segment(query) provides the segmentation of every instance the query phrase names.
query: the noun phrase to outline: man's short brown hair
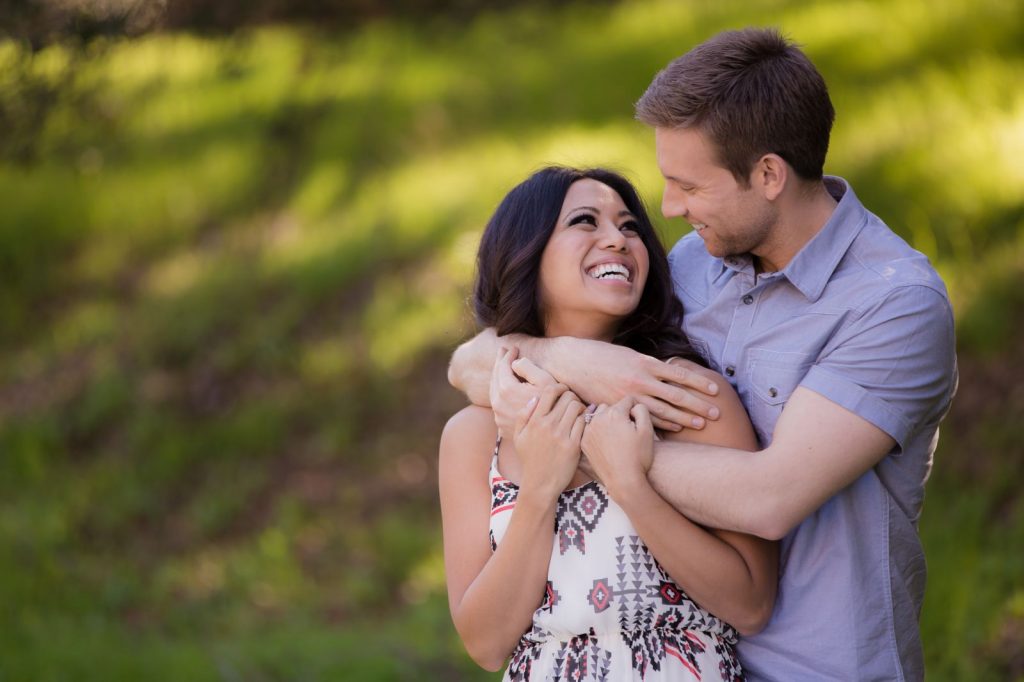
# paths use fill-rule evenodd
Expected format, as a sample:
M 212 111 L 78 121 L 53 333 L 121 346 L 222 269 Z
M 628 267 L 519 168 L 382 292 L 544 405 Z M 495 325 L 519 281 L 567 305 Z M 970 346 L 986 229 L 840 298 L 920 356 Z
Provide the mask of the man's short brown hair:
M 706 134 L 716 148 L 720 163 L 746 187 L 754 163 L 764 154 L 773 153 L 783 158 L 803 180 L 816 180 L 822 177 L 834 112 L 824 79 L 804 53 L 775 29 L 749 28 L 743 30 L 722 32 L 673 61 L 657 75 L 636 105 L 636 118 L 653 127 L 674 128 L 695 128 Z

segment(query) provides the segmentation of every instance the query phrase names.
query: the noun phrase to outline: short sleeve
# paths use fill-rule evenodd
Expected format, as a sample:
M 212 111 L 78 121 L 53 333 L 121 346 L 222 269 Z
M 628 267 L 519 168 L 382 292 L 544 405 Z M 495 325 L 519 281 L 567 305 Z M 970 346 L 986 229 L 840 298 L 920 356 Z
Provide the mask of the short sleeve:
M 948 409 L 957 381 L 954 328 L 950 304 L 944 293 L 928 286 L 916 284 L 898 287 L 876 302 L 867 305 L 833 336 L 803 380 L 801 384 L 867 420 L 891 436 L 901 451 L 909 438 L 923 425 L 939 421 Z

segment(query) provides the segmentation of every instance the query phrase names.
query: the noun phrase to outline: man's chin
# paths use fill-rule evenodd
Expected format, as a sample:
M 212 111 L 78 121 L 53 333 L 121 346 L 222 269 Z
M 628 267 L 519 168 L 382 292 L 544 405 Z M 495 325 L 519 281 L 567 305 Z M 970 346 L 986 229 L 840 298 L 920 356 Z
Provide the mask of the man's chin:
M 730 255 L 721 245 L 715 242 L 704 239 L 704 244 L 707 251 L 711 256 L 718 258 L 723 258 Z
M 704 244 L 707 251 L 712 257 L 723 259 L 733 256 L 735 256 L 742 252 L 713 240 L 704 239 Z

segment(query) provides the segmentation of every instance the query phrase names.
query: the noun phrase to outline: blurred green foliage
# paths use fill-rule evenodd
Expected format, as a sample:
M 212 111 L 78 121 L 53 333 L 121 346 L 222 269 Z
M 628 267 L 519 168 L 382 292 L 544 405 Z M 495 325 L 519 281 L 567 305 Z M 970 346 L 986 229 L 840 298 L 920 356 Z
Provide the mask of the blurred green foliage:
M 346 31 L 278 25 L 214 38 L 172 33 L 30 48 L 0 42 L 0 546 L 0 680 L 96 680 L 489 679 L 466 659 L 448 621 L 436 504 L 434 452 L 441 424 L 462 402 L 443 380 L 447 353 L 472 328 L 465 302 L 479 230 L 506 189 L 547 162 L 611 165 L 633 177 L 653 206 L 660 200 L 651 133 L 632 120 L 632 104 L 664 63 L 719 30 L 750 24 L 776 24 L 804 45 L 829 82 L 839 115 L 827 170 L 848 177 L 864 202 L 934 261 L 948 282 L 957 309 L 963 377 L 961 395 L 943 435 L 922 526 L 931 573 L 923 624 L 930 680 L 1009 679 L 1024 676 L 1024 510 L 1018 490 L 1024 467 L 1024 376 L 1019 368 L 1024 252 L 1024 10 L 1013 0 L 772 1 L 706 3 L 649 1 L 483 12 L 467 23 L 383 19 Z M 666 243 L 683 234 L 683 224 L 661 224 Z

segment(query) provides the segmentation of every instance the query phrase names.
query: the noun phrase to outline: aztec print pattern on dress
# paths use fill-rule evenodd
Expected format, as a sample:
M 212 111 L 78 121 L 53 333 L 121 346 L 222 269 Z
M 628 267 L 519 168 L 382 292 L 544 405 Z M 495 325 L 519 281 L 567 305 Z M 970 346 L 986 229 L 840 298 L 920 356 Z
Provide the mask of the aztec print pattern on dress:
M 518 495 L 518 486 L 502 477 L 497 476 L 492 478 L 491 483 L 492 498 L 491 511 L 492 516 L 501 512 L 512 509 L 515 505 Z
M 511 657 L 505 675 L 505 679 L 515 682 L 528 682 L 532 679 L 534 666 L 543 652 L 543 643 L 551 639 L 551 634 L 535 622 L 529 631 L 522 636 Z M 544 679 L 543 673 L 539 673 L 543 675 L 538 679 Z
M 582 554 L 586 555 L 586 539 L 588 534 L 594 531 L 608 505 L 608 495 L 594 480 L 577 488 L 567 491 L 559 496 L 556 514 L 555 530 L 559 541 L 559 551 L 563 555 L 573 547 Z
M 631 649 L 633 666 L 641 678 L 646 676 L 648 667 L 659 672 L 667 656 L 673 656 L 700 680 L 702 673 L 699 656 L 707 651 L 709 635 L 696 633 L 713 629 L 712 616 L 696 605 L 659 565 L 639 536 L 616 536 L 616 572 L 614 582 L 604 577 L 596 580 L 589 596 L 595 611 L 605 610 L 613 600 L 617 604 L 622 637 Z M 714 650 L 723 656 L 718 670 L 726 680 L 742 680 L 741 668 L 731 648 L 715 646 Z M 725 639 L 727 644 L 735 645 L 738 635 L 732 628 L 727 628 Z M 654 609 L 653 604 L 661 604 L 659 611 Z
M 655 560 L 624 512 L 599 482 L 593 482 L 562 492 L 556 505 L 547 578 L 537 599 L 530 628 L 521 638 L 511 656 L 504 679 L 516 682 L 570 681 L 577 682 L 643 680 L 647 682 L 741 682 L 744 677 L 734 650 L 738 635 L 732 627 L 696 605 Z M 514 514 L 518 486 L 500 475 L 497 455 L 491 465 L 492 512 L 489 529 L 492 548 L 500 545 Z
M 535 668 L 542 649 L 531 636 L 536 634 L 532 631 L 525 636 L 513 654 L 506 677 L 513 682 L 528 682 L 532 679 L 556 682 L 578 682 L 584 680 L 591 680 L 595 682 L 614 682 L 610 676 L 611 662 L 611 652 L 601 647 L 596 634 L 592 627 L 587 634 L 578 635 L 562 642 L 551 660 L 551 668 L 545 672 Z M 540 676 L 533 678 L 534 673 Z

